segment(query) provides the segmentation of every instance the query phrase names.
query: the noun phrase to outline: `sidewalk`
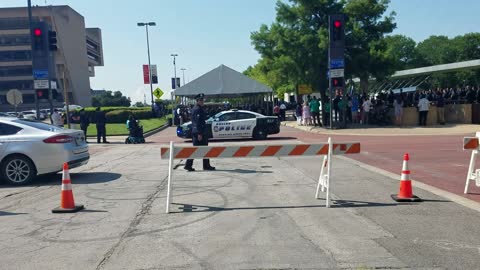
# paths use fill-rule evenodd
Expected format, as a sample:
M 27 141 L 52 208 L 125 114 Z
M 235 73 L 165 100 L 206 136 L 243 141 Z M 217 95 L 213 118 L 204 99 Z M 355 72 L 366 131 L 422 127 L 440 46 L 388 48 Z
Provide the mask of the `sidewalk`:
M 319 134 L 334 135 L 348 135 L 371 136 L 416 136 L 421 135 L 425 136 L 440 135 L 456 135 L 473 134 L 476 132 L 480 131 L 480 125 L 468 124 L 456 124 L 429 126 L 425 127 L 411 126 L 401 127 L 389 126 L 385 127 L 367 126 L 358 125 L 344 129 L 338 129 L 332 130 L 320 127 L 306 126 L 301 126 L 297 125 L 296 121 L 284 121 L 282 125 L 291 127 L 310 132 Z

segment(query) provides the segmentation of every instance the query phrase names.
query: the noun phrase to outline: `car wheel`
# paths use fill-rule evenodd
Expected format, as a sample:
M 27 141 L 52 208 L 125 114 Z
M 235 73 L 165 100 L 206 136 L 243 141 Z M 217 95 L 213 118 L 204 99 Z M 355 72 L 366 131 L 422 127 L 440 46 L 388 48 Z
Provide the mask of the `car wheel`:
M 32 161 L 28 158 L 24 156 L 19 155 L 15 155 L 7 158 L 1 165 L 1 173 L 4 180 L 8 183 L 12 185 L 24 185 L 29 183 L 33 180 L 36 175 L 36 169 Z
M 255 128 L 253 132 L 253 138 L 259 140 L 263 140 L 267 138 L 267 133 L 263 130 L 261 130 L 257 128 Z

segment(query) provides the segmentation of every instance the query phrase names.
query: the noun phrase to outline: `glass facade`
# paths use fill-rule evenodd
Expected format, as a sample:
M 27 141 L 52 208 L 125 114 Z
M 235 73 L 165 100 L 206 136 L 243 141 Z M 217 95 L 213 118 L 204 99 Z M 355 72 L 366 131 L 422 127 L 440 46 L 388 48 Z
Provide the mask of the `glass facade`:
M 31 76 L 32 74 L 32 66 L 13 66 L 1 67 L 0 65 L 0 77 L 6 77 L 25 76 Z
M 30 50 L 26 51 L 22 50 L 20 51 L 0 51 L 0 62 L 6 62 L 25 61 L 29 61 L 32 59 Z

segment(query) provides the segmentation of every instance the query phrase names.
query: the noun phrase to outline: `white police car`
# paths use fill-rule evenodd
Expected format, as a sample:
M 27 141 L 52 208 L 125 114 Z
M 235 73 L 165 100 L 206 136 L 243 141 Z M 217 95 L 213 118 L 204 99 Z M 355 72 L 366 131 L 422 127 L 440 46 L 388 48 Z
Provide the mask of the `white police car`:
M 241 110 L 230 110 L 221 112 L 206 120 L 207 138 L 232 138 L 251 137 L 255 139 L 266 139 L 269 134 L 276 134 L 280 132 L 280 123 L 278 117 L 274 116 L 265 116 L 261 114 L 249 111 Z M 177 136 L 183 138 L 192 138 L 191 129 L 192 124 L 191 121 L 177 127 Z

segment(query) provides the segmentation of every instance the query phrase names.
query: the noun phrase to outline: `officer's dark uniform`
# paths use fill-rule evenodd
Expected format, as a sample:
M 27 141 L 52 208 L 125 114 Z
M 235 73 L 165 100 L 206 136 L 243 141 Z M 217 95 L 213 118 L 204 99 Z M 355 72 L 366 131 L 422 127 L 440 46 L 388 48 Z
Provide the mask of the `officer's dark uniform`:
M 106 116 L 105 112 L 101 111 L 99 106 L 96 111 L 95 116 L 97 132 L 97 143 L 100 143 L 101 138 L 103 139 L 103 143 L 108 143 L 106 140 Z
M 193 109 L 191 113 L 192 127 L 192 134 L 193 146 L 208 146 L 208 138 L 205 121 L 206 119 L 206 114 L 202 107 L 197 103 Z M 215 168 L 210 165 L 209 159 L 203 159 L 203 170 L 215 170 Z M 189 171 L 194 171 L 193 166 L 193 159 L 187 159 L 186 163 L 184 168 Z M 194 98 L 198 101 L 204 99 L 204 94 L 199 94 Z M 202 135 L 202 140 L 198 140 L 198 135 Z

